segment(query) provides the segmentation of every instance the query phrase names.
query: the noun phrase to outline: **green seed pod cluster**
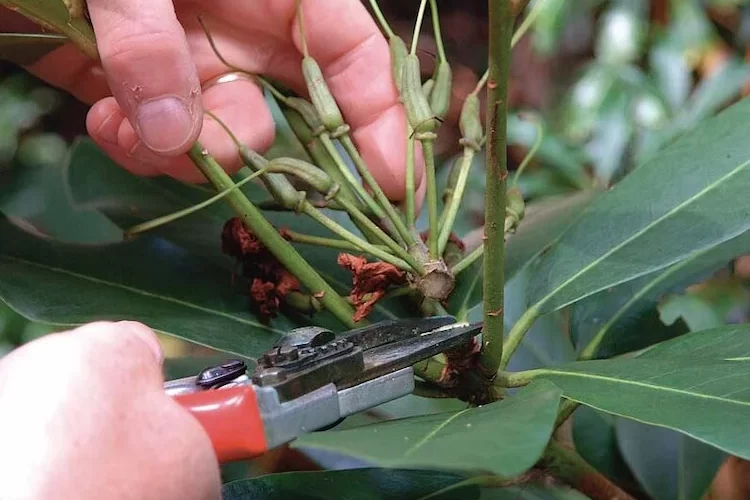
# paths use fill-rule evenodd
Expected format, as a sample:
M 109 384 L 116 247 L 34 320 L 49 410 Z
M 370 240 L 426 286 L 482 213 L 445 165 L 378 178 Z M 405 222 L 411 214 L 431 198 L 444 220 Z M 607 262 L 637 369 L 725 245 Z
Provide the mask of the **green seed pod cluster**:
M 422 89 L 420 65 L 417 56 L 409 54 L 405 59 L 403 67 L 401 92 L 409 123 L 413 130 L 417 133 L 435 132 L 438 127 L 438 122 L 434 118 L 432 110 L 428 101 Z
M 442 121 L 449 110 L 451 97 L 452 83 L 452 71 L 449 64 L 445 61 L 438 61 L 433 77 L 434 84 L 429 95 L 429 103 L 433 114 L 437 119 Z
M 402 71 L 404 60 L 408 54 L 408 50 L 404 41 L 401 37 L 395 35 L 389 38 L 389 45 L 391 61 L 392 75 L 397 88 L 401 93 L 402 79 Z
M 295 158 L 281 157 L 270 161 L 269 166 L 269 171 L 277 173 L 292 175 L 300 179 L 314 189 L 328 198 L 334 197 L 337 193 L 339 189 L 339 185 L 333 182 L 331 178 L 323 171 L 317 167 L 305 161 Z
M 303 59 L 302 66 L 302 71 L 312 103 L 317 111 L 320 119 L 327 130 L 332 133 L 336 133 L 344 124 L 344 120 L 338 105 L 335 100 L 326 83 L 319 65 L 314 59 L 308 56 Z
M 291 96 L 293 97 L 287 97 L 285 103 L 288 107 L 293 109 L 298 112 L 312 132 L 313 136 L 317 136 L 326 130 L 319 114 L 314 105 L 305 99 Z
M 300 193 L 283 174 L 276 174 L 268 173 L 261 176 L 261 180 L 273 198 L 284 208 L 288 210 L 297 210 L 305 193 Z M 240 156 L 244 164 L 254 171 L 260 170 L 269 166 L 268 160 L 258 153 L 243 145 L 239 149 Z
M 479 107 L 479 99 L 477 95 L 472 93 L 466 99 L 463 105 L 459 122 L 459 126 L 462 136 L 459 142 L 464 146 L 471 147 L 478 151 L 480 147 L 479 145 L 483 136 L 483 130 Z

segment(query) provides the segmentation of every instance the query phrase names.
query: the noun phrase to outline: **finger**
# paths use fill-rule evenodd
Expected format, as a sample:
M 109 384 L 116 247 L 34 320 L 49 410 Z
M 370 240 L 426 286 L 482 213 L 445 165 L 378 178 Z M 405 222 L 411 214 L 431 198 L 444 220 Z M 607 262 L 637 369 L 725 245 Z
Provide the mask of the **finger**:
M 54 86 L 65 90 L 84 103 L 91 104 L 111 94 L 107 80 L 101 66 L 87 57 L 72 45 L 65 45 L 51 52 L 32 64 L 27 68 L 31 73 Z
M 328 83 L 348 122 L 353 128 L 353 136 L 375 178 L 389 197 L 395 200 L 403 199 L 405 191 L 406 125 L 405 111 L 399 101 L 398 93 L 392 79 L 388 44 L 362 3 L 348 0 L 328 0 L 324 2 L 312 0 L 303 0 L 302 4 L 307 45 L 310 53 L 320 64 Z M 292 26 L 295 43 L 301 48 L 299 28 L 295 20 Z M 423 168 L 420 160 L 415 171 L 417 186 L 421 181 Z
M 112 93 L 143 144 L 152 151 L 160 155 L 175 156 L 186 152 L 199 135 L 202 122 L 199 81 L 196 69 L 190 55 L 184 32 L 176 17 L 173 6 L 169 0 L 89 0 L 88 5 L 104 70 Z
M 170 158 L 158 157 L 142 145 L 141 140 L 112 98 L 102 100 L 91 109 L 87 118 L 87 129 L 94 140 L 116 161 L 134 174 L 148 176 L 165 174 L 185 182 L 206 182 L 205 178 L 186 155 Z M 205 90 L 203 96 L 204 105 L 224 123 L 242 143 L 255 150 L 264 151 L 273 143 L 275 131 L 272 116 L 265 102 L 262 92 L 254 82 L 242 78 L 234 81 L 215 85 Z M 236 146 L 225 130 L 206 114 L 199 141 L 230 174 L 243 166 Z

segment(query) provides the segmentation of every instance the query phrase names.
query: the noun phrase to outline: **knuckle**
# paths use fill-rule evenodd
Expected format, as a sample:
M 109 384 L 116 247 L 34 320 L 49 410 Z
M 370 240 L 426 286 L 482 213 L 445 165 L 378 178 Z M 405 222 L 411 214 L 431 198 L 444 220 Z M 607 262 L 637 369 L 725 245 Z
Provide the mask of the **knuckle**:
M 126 24 L 120 29 L 115 29 L 107 35 L 101 43 L 100 53 L 103 63 L 113 69 L 118 70 L 128 69 L 132 65 L 154 57 L 155 53 L 168 57 L 179 55 L 182 51 L 179 35 L 175 32 L 159 27 L 140 26 L 135 31 L 132 24 Z

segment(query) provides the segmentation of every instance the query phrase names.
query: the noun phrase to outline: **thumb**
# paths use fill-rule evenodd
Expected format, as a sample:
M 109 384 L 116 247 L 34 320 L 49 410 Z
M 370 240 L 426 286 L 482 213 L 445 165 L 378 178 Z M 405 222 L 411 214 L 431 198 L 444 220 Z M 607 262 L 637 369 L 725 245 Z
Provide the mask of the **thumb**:
M 177 19 L 171 0 L 89 0 L 88 8 L 96 36 L 103 68 L 112 93 L 140 140 L 147 148 L 160 155 L 175 156 L 186 152 L 199 135 L 203 119 L 200 101 L 200 84 L 195 66 L 191 58 L 184 31 Z

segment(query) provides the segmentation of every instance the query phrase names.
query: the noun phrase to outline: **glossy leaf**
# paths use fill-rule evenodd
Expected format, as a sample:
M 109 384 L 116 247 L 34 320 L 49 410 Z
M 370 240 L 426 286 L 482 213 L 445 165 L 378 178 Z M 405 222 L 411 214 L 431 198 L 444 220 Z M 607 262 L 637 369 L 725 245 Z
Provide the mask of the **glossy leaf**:
M 592 189 L 567 196 L 562 196 L 530 204 L 527 208 L 527 213 L 517 232 L 508 238 L 505 257 L 506 267 L 506 281 L 510 281 L 518 273 L 543 252 L 555 239 L 565 232 L 589 205 L 600 195 L 601 191 Z M 475 264 L 460 274 L 449 302 L 449 310 L 453 313 L 470 310 L 482 300 L 482 259 L 479 259 Z
M 552 384 L 543 382 L 532 384 L 505 400 L 476 408 L 468 408 L 463 411 L 396 420 L 347 430 L 308 434 L 293 443 L 293 447 L 321 449 L 347 454 L 380 466 L 453 470 L 484 471 L 510 478 L 519 475 L 536 463 L 548 442 L 559 404 L 560 390 Z
M 718 469 L 726 458 L 725 454 L 713 447 L 674 431 L 643 424 L 629 419 L 617 419 L 616 428 L 617 439 L 625 459 L 636 477 L 654 500 L 701 500 L 709 488 Z
M 0 4 L 25 16 L 47 28 L 51 31 L 63 34 L 72 40 L 90 56 L 96 57 L 97 52 L 94 32 L 91 26 L 84 16 L 72 18 L 63 0 L 0 0 Z
M 285 500 L 292 498 L 303 500 L 326 500 L 334 498 L 355 498 L 363 500 L 410 500 L 422 498 L 432 494 L 431 499 L 439 500 L 479 498 L 479 487 L 470 484 L 460 485 L 466 480 L 465 476 L 433 471 L 364 468 L 363 469 L 302 472 L 293 472 L 267 475 L 252 479 L 235 481 L 225 484 L 222 489 L 222 499 L 227 500 Z M 448 489 L 444 494 L 438 492 Z
M 608 357 L 643 348 L 647 346 L 688 332 L 682 321 L 669 321 L 668 326 L 663 324 L 656 309 L 660 299 L 667 293 L 680 290 L 703 279 L 738 256 L 750 251 L 750 231 L 719 245 L 695 254 L 667 268 L 598 293 L 576 303 L 572 308 L 571 322 L 574 341 L 579 350 L 596 337 L 600 337 L 599 348 L 590 354 L 597 357 Z
M 0 298 L 25 317 L 37 321 L 63 326 L 70 326 L 97 320 L 131 319 L 140 321 L 163 333 L 240 356 L 255 357 L 270 347 L 290 323 L 282 318 L 274 322 L 272 327 L 261 324 L 249 311 L 247 298 L 231 288 L 229 272 L 156 238 L 145 238 L 131 243 L 108 246 L 65 245 L 26 233 L 3 219 L 0 226 Z
M 89 139 L 81 139 L 73 148 L 66 172 L 66 181 L 71 198 L 75 206 L 83 210 L 99 210 L 124 229 L 145 221 L 189 207 L 210 197 L 215 193 L 205 186 L 184 184 L 168 178 L 145 178 L 133 176 L 116 165 Z M 156 229 L 146 234 L 160 237 L 185 249 L 192 255 L 207 259 L 216 265 L 231 270 L 234 263 L 221 252 L 220 237 L 224 222 L 235 215 L 225 202 L 220 201 L 205 209 Z M 298 245 L 300 252 L 336 290 L 345 295 L 351 288 L 351 275 L 337 264 L 338 251 L 311 245 Z M 292 229 L 302 233 L 327 237 L 334 237 L 328 230 L 312 222 L 308 217 L 286 212 L 265 211 L 264 215 L 275 227 Z M 402 316 L 412 316 L 416 313 L 409 309 L 407 300 L 379 302 L 370 318 L 374 321 Z M 270 199 L 266 190 L 255 183 L 241 188 L 251 201 L 259 202 Z M 358 231 L 343 212 L 326 211 L 326 214 L 351 231 Z
M 746 382 L 750 374 L 750 364 L 721 361 L 701 362 L 687 358 L 671 358 L 654 357 L 645 359 L 619 359 L 580 362 L 539 370 L 538 377 L 551 381 L 563 389 L 564 397 L 609 413 L 676 430 L 742 458 L 750 458 L 750 437 L 746 432 L 746 423 L 750 417 L 750 390 Z
M 696 252 L 710 248 L 741 234 L 750 228 L 750 198 L 746 197 L 745 188 L 750 182 L 750 144 L 744 140 L 744 128 L 750 108 L 750 100 L 744 100 L 717 117 L 708 121 L 635 170 L 589 207 L 585 215 L 558 240 L 540 261 L 530 293 L 531 301 L 543 312 L 556 310 L 609 287 L 631 280 L 674 264 Z M 602 220 L 608 221 L 606 231 L 602 227 Z
M 20 65 L 29 65 L 56 48 L 67 42 L 67 37 L 51 34 L 0 33 L 0 60 L 7 60 Z
M 719 327 L 725 323 L 721 315 L 714 306 L 707 301 L 695 295 L 689 294 L 675 295 L 669 297 L 659 305 L 660 318 L 666 325 L 670 325 L 680 319 L 682 319 L 691 331 L 697 331 L 710 329 Z
M 574 489 L 560 486 L 554 487 L 546 487 L 533 484 L 527 484 L 508 488 L 492 489 L 487 489 L 482 492 L 482 500 L 588 500 L 588 497 Z
M 622 455 L 617 441 L 616 426 L 616 417 L 585 406 L 580 406 L 573 415 L 573 437 L 576 451 L 590 464 L 611 480 L 630 491 L 639 489 L 638 485 Z
M 638 359 L 676 359 L 681 358 L 698 362 L 711 362 L 727 360 L 734 361 L 745 361 L 750 360 L 750 324 L 725 326 L 718 328 L 693 332 L 671 340 L 663 342 L 643 351 L 638 355 Z
M 545 367 L 573 361 L 576 355 L 566 330 L 566 322 L 561 312 L 555 312 L 538 319 L 527 333 L 511 360 L 507 368 L 511 371 L 519 371 Z M 515 322 L 519 319 L 526 309 L 529 274 L 528 270 L 523 270 L 506 283 L 504 311 L 505 331 L 508 332 Z

